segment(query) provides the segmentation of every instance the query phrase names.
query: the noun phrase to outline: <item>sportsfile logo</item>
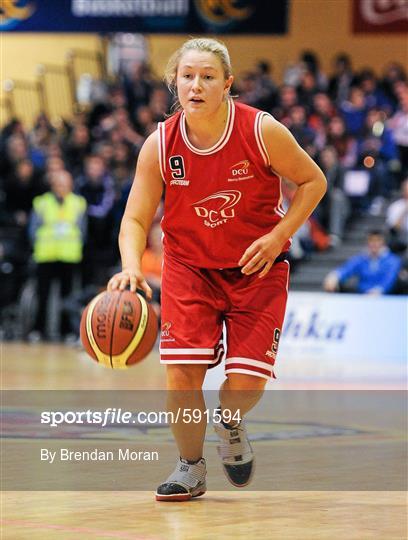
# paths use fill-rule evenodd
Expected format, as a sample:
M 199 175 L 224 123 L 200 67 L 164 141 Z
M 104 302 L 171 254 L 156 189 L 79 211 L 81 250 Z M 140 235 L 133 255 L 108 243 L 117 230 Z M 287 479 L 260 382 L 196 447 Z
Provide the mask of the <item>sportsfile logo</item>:
M 250 171 L 251 164 L 249 160 L 243 160 L 235 164 L 230 167 L 230 176 L 228 179 L 229 182 L 246 180 L 250 179 L 254 177 L 251 170 Z
M 223 190 L 215 193 L 193 204 L 193 206 L 197 216 L 204 219 L 204 225 L 211 228 L 214 228 L 224 224 L 230 219 L 235 218 L 235 210 L 234 208 L 240 200 L 242 195 L 240 191 L 234 190 Z

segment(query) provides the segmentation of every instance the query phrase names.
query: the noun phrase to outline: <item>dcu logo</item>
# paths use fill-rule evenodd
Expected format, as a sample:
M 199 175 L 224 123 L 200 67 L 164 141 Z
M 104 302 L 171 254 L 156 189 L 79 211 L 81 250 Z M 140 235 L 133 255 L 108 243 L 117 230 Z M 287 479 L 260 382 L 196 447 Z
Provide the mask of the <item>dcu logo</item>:
M 248 180 L 254 177 L 251 170 L 251 164 L 249 160 L 243 160 L 230 167 L 230 176 L 228 179 L 229 182 L 236 181 Z
M 21 22 L 29 18 L 35 11 L 35 4 L 30 0 L 1 0 L 0 5 L 0 30 L 6 30 L 14 28 Z
M 240 200 L 242 195 L 240 191 L 234 190 L 223 190 L 215 193 L 193 204 L 193 206 L 197 216 L 204 219 L 204 224 L 208 227 L 214 228 L 224 224 L 230 219 L 235 217 L 235 210 L 234 208 Z
M 169 337 L 170 333 L 170 329 L 172 325 L 172 323 L 170 322 L 166 322 L 162 324 L 161 335 L 163 337 Z

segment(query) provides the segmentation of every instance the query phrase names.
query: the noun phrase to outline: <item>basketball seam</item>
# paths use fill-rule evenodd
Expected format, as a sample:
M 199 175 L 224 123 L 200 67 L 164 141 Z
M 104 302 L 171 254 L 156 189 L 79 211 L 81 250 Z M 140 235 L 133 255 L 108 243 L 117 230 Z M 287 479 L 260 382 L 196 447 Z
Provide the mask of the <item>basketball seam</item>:
M 140 295 L 136 294 L 140 307 L 140 315 L 136 325 L 137 329 L 131 340 L 119 354 L 112 355 L 112 368 L 114 369 L 120 367 L 128 367 L 127 361 L 133 353 L 137 351 L 140 346 L 147 331 L 148 326 L 150 318 L 149 308 L 147 303 L 145 299 Z M 118 366 L 117 363 L 118 358 L 120 359 L 127 351 L 128 353 L 124 366 Z M 145 327 L 141 324 L 143 320 L 143 316 L 145 316 Z M 134 340 L 138 337 L 137 341 Z
M 139 322 L 139 326 L 142 320 L 143 312 L 142 305 L 142 301 L 144 301 L 145 302 L 147 306 L 147 310 L 146 315 L 147 316 L 146 325 L 144 329 L 143 333 L 135 350 L 135 352 L 142 342 L 147 330 L 149 324 L 150 314 L 148 307 L 147 301 L 139 295 L 137 295 L 138 299 L 139 299 L 140 307 L 141 308 Z
M 112 356 L 113 344 L 114 331 L 116 318 L 117 310 L 119 304 L 121 300 L 123 293 L 124 292 L 120 292 L 120 295 L 117 302 L 115 304 L 115 308 L 113 318 L 111 331 L 110 348 L 110 359 L 111 367 L 113 370 L 113 360 Z

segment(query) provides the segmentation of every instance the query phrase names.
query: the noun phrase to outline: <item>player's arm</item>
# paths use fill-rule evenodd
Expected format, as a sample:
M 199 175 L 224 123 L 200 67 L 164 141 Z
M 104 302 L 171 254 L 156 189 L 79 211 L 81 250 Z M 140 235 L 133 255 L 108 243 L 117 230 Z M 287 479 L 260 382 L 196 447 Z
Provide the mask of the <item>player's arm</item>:
M 259 270 L 263 269 L 259 277 L 263 277 L 271 268 L 276 257 L 280 254 L 285 243 L 301 226 L 309 217 L 323 196 L 326 191 L 327 185 L 323 172 L 299 145 L 287 128 L 269 116 L 264 116 L 262 126 L 262 133 L 266 148 L 269 157 L 271 169 L 280 176 L 292 181 L 297 185 L 296 193 L 286 214 L 271 232 L 255 241 L 245 252 L 239 263 L 243 273 L 250 274 Z
M 151 290 L 141 271 L 141 259 L 146 246 L 147 236 L 162 195 L 163 187 L 159 166 L 158 151 L 158 135 L 157 131 L 148 137 L 141 150 L 138 159 L 135 176 L 122 220 L 119 237 L 119 242 L 122 264 L 122 271 L 112 277 L 108 284 L 108 291 L 117 289 L 124 290 L 129 283 L 131 291 L 135 292 L 137 288 L 141 288 L 150 300 Z

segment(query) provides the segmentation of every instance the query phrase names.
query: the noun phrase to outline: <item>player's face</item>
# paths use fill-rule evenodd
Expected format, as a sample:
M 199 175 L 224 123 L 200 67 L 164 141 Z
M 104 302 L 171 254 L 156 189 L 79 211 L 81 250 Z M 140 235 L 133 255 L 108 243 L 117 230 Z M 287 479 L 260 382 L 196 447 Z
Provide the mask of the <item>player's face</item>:
M 189 114 L 198 114 L 207 115 L 216 111 L 220 106 L 232 83 L 233 77 L 226 79 L 220 59 L 212 53 L 192 50 L 185 53 L 182 57 L 179 64 L 177 72 L 177 88 L 179 101 L 183 109 Z

